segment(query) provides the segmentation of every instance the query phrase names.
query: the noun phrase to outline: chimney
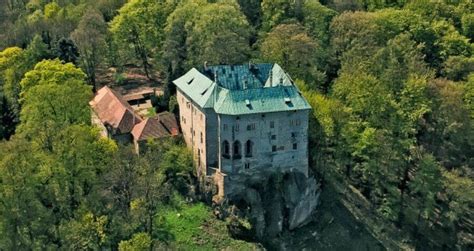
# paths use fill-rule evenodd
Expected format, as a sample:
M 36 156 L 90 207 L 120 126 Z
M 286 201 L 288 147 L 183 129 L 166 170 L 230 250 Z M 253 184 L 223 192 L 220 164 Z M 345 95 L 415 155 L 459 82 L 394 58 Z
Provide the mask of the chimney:
M 269 72 L 270 76 L 269 80 L 270 78 L 270 87 L 274 86 L 273 85 L 273 77 L 272 70 L 270 70 L 270 74 Z
M 217 70 L 214 70 L 214 81 L 217 85 L 218 83 L 217 84 L 218 80 Z

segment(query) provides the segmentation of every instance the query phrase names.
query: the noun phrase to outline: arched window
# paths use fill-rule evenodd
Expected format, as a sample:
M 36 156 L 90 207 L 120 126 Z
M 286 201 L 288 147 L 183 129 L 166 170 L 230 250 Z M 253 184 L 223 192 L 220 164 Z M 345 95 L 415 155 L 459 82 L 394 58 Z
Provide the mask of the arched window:
M 230 156 L 230 146 L 228 141 L 226 140 L 225 140 L 222 145 L 222 154 L 224 158 L 229 158 Z
M 253 153 L 253 142 L 250 140 L 248 140 L 245 145 L 245 153 L 246 157 L 252 157 Z
M 233 153 L 234 159 L 238 159 L 241 158 L 241 143 L 239 141 L 235 141 L 233 145 Z

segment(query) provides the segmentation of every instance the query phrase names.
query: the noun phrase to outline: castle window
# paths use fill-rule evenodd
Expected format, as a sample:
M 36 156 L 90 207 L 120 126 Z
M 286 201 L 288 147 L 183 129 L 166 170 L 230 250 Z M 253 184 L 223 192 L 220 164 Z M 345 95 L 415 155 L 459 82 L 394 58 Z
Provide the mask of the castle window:
M 273 129 L 275 125 L 274 121 L 270 121 L 270 128 L 272 128 Z
M 276 135 L 271 135 L 271 140 L 276 140 Z
M 239 130 L 239 124 L 237 124 L 234 126 L 234 129 L 237 133 Z
M 245 152 L 246 157 L 252 157 L 253 153 L 253 142 L 250 140 L 249 139 L 246 143 Z
M 291 135 L 292 138 L 295 138 L 297 136 L 296 132 L 292 132 Z
M 203 134 L 201 131 L 200 136 L 200 140 L 202 144 L 203 142 Z
M 228 159 L 230 156 L 230 146 L 228 141 L 226 140 L 225 140 L 222 145 L 223 150 L 222 153 L 223 157 Z
M 293 150 L 297 150 L 297 143 L 293 143 Z
M 300 126 L 301 122 L 298 118 L 297 120 L 290 120 L 290 126 Z
M 235 141 L 233 145 L 233 155 L 234 159 L 240 159 L 241 157 L 241 143 L 239 141 Z
M 272 152 L 276 152 L 277 150 L 277 146 L 276 145 L 272 145 Z
M 249 169 L 250 167 L 250 163 L 245 163 L 245 169 Z
M 255 123 L 252 123 L 247 125 L 247 129 L 248 131 L 255 130 L 256 126 L 255 127 Z

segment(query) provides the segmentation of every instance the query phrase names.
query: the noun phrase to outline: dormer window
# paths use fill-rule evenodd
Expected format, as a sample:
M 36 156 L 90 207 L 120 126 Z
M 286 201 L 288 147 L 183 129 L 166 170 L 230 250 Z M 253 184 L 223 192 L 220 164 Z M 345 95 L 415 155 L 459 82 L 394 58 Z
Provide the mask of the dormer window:
M 192 78 L 186 83 L 189 85 L 193 82 L 194 78 Z

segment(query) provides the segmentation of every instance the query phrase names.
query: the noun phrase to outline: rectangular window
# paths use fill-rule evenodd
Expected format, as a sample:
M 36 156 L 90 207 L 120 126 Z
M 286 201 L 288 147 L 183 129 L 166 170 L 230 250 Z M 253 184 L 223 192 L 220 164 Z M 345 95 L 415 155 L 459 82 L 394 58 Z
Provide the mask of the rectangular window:
M 237 124 L 234 126 L 234 129 L 237 133 L 239 130 L 239 124 Z
M 271 135 L 271 139 L 274 140 L 276 140 L 276 135 Z
M 270 128 L 273 129 L 275 125 L 274 126 L 274 121 L 270 121 Z
M 277 151 L 277 147 L 278 146 L 274 145 L 272 147 L 272 152 L 276 152 Z
M 256 126 L 255 127 L 255 123 L 252 123 L 247 125 L 247 129 L 248 131 L 255 130 Z
M 201 131 L 200 136 L 200 140 L 202 144 L 203 142 L 203 134 Z
M 300 126 L 301 125 L 301 121 L 298 119 L 296 120 L 290 120 L 290 126 Z
M 292 132 L 291 135 L 292 138 L 295 138 L 297 136 L 296 132 Z
M 297 150 L 297 143 L 293 143 L 293 150 Z
M 203 119 L 203 114 L 201 114 L 200 116 L 201 122 Z

